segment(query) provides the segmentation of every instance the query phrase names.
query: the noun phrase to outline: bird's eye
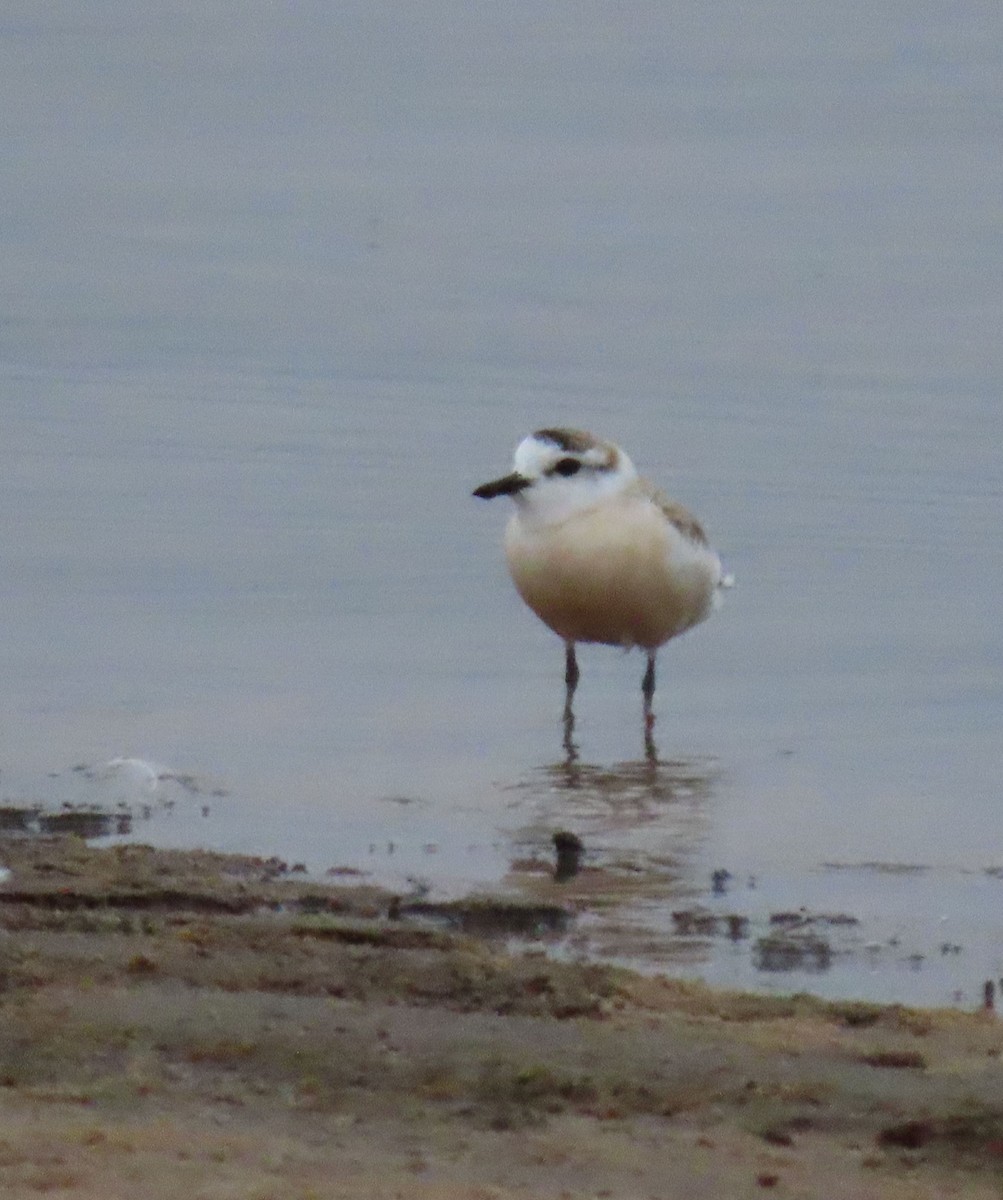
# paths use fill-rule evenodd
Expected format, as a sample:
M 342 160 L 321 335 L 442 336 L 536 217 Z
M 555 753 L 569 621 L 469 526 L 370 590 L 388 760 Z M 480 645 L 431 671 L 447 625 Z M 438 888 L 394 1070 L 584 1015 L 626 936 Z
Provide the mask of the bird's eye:
M 558 461 L 555 465 L 553 469 L 556 473 L 564 477 L 569 477 L 575 475 L 580 470 L 582 465 L 580 461 L 574 458 L 567 457 Z

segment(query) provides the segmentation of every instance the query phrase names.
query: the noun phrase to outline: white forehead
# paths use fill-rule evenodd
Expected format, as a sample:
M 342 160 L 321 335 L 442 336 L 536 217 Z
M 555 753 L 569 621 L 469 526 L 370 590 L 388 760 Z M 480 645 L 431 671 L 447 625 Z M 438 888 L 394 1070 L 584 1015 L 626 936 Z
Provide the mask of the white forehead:
M 520 442 L 515 451 L 513 464 L 515 471 L 529 479 L 537 479 L 563 458 L 574 458 L 586 465 L 598 467 L 608 467 L 610 463 L 610 448 L 602 444 L 597 444 L 581 451 L 565 449 L 549 440 L 539 438 L 534 435 L 529 435 Z M 620 455 L 621 460 L 629 461 L 621 450 Z

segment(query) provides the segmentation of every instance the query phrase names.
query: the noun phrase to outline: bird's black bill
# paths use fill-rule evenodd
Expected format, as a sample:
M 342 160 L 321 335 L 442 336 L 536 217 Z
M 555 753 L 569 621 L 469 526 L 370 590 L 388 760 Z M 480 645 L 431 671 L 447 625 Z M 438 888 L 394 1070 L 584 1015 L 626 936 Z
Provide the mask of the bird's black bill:
M 508 475 L 484 484 L 474 490 L 473 495 L 478 498 L 489 499 L 502 495 L 509 495 L 517 493 L 529 485 L 530 480 L 517 472 L 513 472 Z

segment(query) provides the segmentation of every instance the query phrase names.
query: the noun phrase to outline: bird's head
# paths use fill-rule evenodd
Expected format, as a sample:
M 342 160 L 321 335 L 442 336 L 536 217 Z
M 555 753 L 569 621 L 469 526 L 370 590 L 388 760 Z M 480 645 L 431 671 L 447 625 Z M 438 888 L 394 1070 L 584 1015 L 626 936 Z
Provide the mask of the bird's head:
M 604 441 L 585 431 L 563 428 L 550 428 L 537 431 L 523 439 L 516 448 L 512 472 L 475 488 L 474 496 L 488 500 L 503 494 L 512 496 L 524 516 L 544 524 L 560 522 L 621 491 L 636 478 L 636 471 L 629 457 L 614 444 Z

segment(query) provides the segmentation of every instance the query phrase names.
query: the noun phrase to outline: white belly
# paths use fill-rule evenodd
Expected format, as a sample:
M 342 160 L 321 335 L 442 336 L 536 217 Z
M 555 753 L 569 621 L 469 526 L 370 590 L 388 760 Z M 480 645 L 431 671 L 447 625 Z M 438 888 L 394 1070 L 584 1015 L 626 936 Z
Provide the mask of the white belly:
M 505 541 L 508 564 L 517 589 L 526 603 L 549 627 L 567 641 L 584 641 L 653 649 L 702 621 L 710 613 L 721 577 L 721 564 L 715 552 L 683 535 L 646 497 L 633 496 L 613 499 L 555 525 L 534 526 L 516 512 L 508 524 Z

